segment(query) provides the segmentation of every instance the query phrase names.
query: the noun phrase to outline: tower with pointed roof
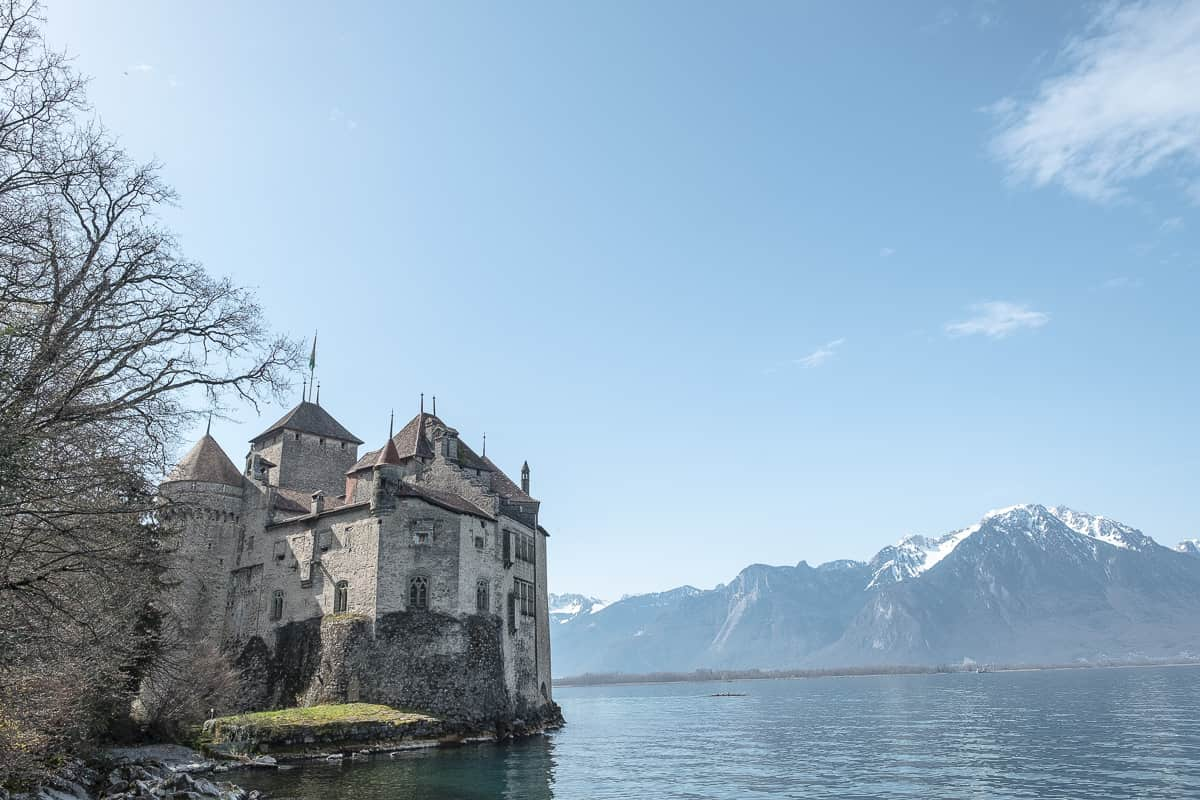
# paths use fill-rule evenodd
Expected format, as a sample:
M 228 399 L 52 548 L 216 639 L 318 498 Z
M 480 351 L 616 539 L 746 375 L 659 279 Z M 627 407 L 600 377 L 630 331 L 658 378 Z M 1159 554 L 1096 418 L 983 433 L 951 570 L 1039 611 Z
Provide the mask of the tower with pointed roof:
M 193 638 L 209 635 L 222 624 L 225 610 L 227 575 L 233 564 L 242 524 L 244 477 L 213 437 L 207 432 L 178 463 L 161 486 L 160 492 L 166 502 L 163 513 L 179 532 L 173 543 L 176 558 L 175 587 L 167 601 L 174 606 L 174 618 L 182 621 L 184 635 Z
M 277 487 L 299 491 L 312 491 L 320 489 L 331 496 L 341 492 L 346 470 L 357 461 L 357 450 L 362 441 L 348 430 L 327 411 L 316 403 L 304 400 L 252 440 L 249 461 L 268 462 L 267 482 Z
M 546 566 L 548 534 L 539 522 L 540 503 L 530 495 L 527 464 L 518 487 L 489 457 L 476 454 L 443 419 L 423 410 L 360 459 L 359 440 L 319 404 L 305 400 L 252 440 L 244 471 L 239 471 L 207 432 L 180 462 L 161 488 L 182 530 L 181 565 L 189 576 L 180 592 L 198 631 L 205 631 L 236 659 L 242 678 L 241 708 L 254 709 L 357 700 L 426 710 L 444 717 L 509 724 L 518 718 L 533 726 L 552 724 L 560 717 L 552 699 Z

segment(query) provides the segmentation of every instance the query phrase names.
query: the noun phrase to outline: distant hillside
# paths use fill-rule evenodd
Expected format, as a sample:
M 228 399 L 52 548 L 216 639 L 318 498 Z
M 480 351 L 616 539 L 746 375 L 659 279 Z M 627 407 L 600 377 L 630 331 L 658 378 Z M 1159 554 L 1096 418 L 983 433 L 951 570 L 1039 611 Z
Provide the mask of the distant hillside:
M 974 525 L 939 537 L 912 536 L 880 551 L 870 562 L 838 561 L 816 566 L 748 566 L 730 583 L 706 592 L 687 586 L 666 592 L 630 597 L 599 608 L 566 601 L 551 615 L 554 675 L 563 676 L 594 672 L 637 672 L 953 663 L 968 659 L 984 663 L 1059 663 L 1200 657 L 1200 550 L 1193 541 L 1170 550 L 1134 528 L 1113 520 L 1060 507 L 1026 505 L 990 512 Z

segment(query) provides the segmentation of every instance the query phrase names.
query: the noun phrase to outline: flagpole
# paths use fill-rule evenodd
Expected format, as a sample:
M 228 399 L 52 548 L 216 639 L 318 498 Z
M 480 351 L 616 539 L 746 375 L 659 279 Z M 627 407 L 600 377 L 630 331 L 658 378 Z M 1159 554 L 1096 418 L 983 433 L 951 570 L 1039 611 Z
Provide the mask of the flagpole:
M 310 373 L 308 387 L 308 396 L 305 400 L 311 400 L 314 382 L 314 378 L 316 362 L 318 332 L 314 330 L 314 337 L 309 361 Z

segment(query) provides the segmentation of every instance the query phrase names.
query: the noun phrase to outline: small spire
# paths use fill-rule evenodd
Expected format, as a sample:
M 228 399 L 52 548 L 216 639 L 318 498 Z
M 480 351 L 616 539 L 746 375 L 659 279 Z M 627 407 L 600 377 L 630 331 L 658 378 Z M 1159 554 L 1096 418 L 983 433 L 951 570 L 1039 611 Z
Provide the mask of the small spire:
M 211 432 L 212 411 L 210 409 L 208 416 L 205 437 L 210 436 Z
M 420 413 L 423 417 L 424 413 L 424 395 L 423 391 L 420 395 Z
M 432 398 L 432 412 L 433 416 L 437 417 L 437 399 L 435 394 Z
M 487 439 L 486 432 L 483 433 L 482 450 L 482 456 L 486 457 L 486 447 Z
M 393 438 L 394 434 L 394 409 L 390 411 L 389 418 L 389 440 Z
M 302 402 L 307 401 L 307 395 L 308 397 L 307 388 L 307 378 L 305 378 L 302 383 Z
M 320 383 L 318 379 L 316 386 L 316 403 L 319 407 L 320 403 Z

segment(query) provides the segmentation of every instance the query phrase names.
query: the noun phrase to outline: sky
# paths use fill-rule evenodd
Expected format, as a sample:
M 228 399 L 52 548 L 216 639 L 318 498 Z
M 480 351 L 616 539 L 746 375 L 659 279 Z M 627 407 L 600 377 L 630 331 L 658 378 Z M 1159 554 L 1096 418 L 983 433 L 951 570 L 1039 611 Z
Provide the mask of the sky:
M 94 110 L 136 159 L 158 159 L 181 201 L 164 215 L 189 257 L 256 290 L 271 327 L 307 341 L 317 329 L 322 404 L 372 449 L 386 439 L 389 410 L 407 421 L 424 391 L 467 442 L 515 475 L 527 458 L 549 539 L 550 590 L 613 598 L 688 584 L 709 589 L 749 564 L 864 559 L 908 533 L 941 534 L 970 524 L 990 509 L 1025 502 L 1060 504 L 1121 519 L 1168 545 L 1198 534 L 1197 305 L 1200 288 L 1200 3 L 498 3 L 47 2 L 47 37 L 89 77 Z M 212 430 L 234 461 L 287 406 L 235 407 Z

